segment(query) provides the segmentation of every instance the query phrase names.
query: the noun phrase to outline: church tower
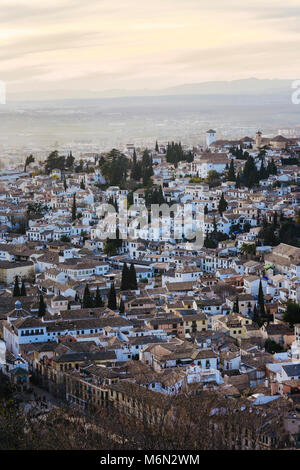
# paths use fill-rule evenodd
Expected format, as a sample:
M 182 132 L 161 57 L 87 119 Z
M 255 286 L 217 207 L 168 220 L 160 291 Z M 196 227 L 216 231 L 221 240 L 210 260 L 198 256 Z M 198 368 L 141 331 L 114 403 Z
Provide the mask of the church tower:
M 215 142 L 216 140 L 216 131 L 211 129 L 206 132 L 206 144 L 207 148 L 209 148 L 211 144 Z
M 259 131 L 256 132 L 255 145 L 257 149 L 261 148 L 262 144 L 262 133 Z

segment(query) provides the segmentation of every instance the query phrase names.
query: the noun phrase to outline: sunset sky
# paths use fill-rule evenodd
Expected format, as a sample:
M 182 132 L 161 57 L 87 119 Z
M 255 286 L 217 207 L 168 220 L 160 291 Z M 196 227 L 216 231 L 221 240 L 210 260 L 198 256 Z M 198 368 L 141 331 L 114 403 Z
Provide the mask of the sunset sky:
M 35 91 L 59 90 L 157 89 L 181 84 L 217 80 L 228 80 L 252 77 L 299 79 L 300 13 L 299 0 L 254 0 L 248 1 L 230 0 L 31 0 L 0 0 L 0 80 L 5 80 L 9 92 L 28 93 Z

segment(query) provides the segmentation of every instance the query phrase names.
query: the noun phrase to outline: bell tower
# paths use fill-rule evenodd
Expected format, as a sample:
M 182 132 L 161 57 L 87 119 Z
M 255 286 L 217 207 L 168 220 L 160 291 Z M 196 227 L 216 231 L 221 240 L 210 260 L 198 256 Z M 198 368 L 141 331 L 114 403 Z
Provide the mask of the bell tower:
M 256 132 L 255 145 L 257 149 L 261 148 L 262 144 L 262 133 L 259 131 Z
M 206 144 L 207 148 L 209 148 L 211 144 L 215 142 L 216 140 L 216 131 L 212 129 L 211 129 L 206 132 Z

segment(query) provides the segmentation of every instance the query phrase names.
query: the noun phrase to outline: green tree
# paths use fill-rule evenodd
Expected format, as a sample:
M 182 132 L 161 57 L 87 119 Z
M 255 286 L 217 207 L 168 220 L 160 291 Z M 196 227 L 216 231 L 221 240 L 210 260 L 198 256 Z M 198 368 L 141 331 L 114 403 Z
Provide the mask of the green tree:
M 77 173 L 81 173 L 83 170 L 83 165 L 84 163 L 82 159 L 80 159 L 79 164 L 78 163 L 75 167 L 75 172 Z
M 86 189 L 85 184 L 83 178 L 80 183 L 80 187 L 83 191 L 84 190 Z
M 137 162 L 137 158 L 135 149 L 134 148 L 133 156 L 131 172 L 131 179 L 136 180 L 134 181 L 139 181 L 142 175 L 141 163 Z
M 215 170 L 210 170 L 206 179 L 206 182 L 210 184 L 211 185 L 219 184 L 220 180 L 220 174 Z
M 119 311 L 122 315 L 125 311 L 125 305 L 123 299 L 121 299 L 119 307 Z
M 225 201 L 224 193 L 222 193 L 218 206 L 218 209 L 221 216 L 222 216 L 223 212 L 227 210 L 228 204 L 226 200 Z
M 133 263 L 131 263 L 129 271 L 129 288 L 133 290 L 136 290 L 137 288 L 137 280 L 135 268 Z
M 125 184 L 127 176 L 127 171 L 130 165 L 129 160 L 119 151 L 113 148 L 107 155 L 103 163 L 101 163 L 101 171 L 107 182 L 111 185 L 121 186 Z
M 116 231 L 115 238 L 107 238 L 106 243 L 104 249 L 104 253 L 110 256 L 112 256 L 116 255 L 119 249 L 122 245 L 122 240 L 120 237 L 119 228 L 117 228 Z
M 151 176 L 153 175 L 152 158 L 150 154 L 148 149 L 145 149 L 142 156 L 141 167 L 141 172 L 143 180 L 143 184 L 144 186 L 148 186 L 151 181 Z
M 262 281 L 260 280 L 259 286 L 258 297 L 258 305 L 259 313 L 260 317 L 264 317 L 265 315 L 265 305 L 263 289 L 262 285 Z
M 261 162 L 261 164 L 259 172 L 259 180 L 267 179 L 269 175 L 267 168 L 265 168 L 264 157 L 262 157 Z
M 73 196 L 72 211 L 72 221 L 75 221 L 77 217 L 77 210 L 76 201 L 76 197 L 75 192 Z
M 117 254 L 117 250 L 115 240 L 111 239 L 107 239 L 105 245 L 104 250 L 104 254 L 108 255 L 109 256 L 113 256 Z
M 289 300 L 287 303 L 285 313 L 284 311 L 283 317 L 284 321 L 288 322 L 292 327 L 295 323 L 300 323 L 300 304 L 296 302 Z
M 26 281 L 22 280 L 21 288 L 20 292 L 20 296 L 25 296 L 27 295 L 26 290 L 25 282 Z
M 71 150 L 66 159 L 66 160 L 65 164 L 68 169 L 72 169 L 74 165 L 75 159 L 72 154 L 72 152 Z
M 262 326 L 263 322 L 259 314 L 259 312 L 257 306 L 257 305 L 254 306 L 253 317 L 253 322 L 257 324 L 260 328 Z
M 40 294 L 39 301 L 39 306 L 38 315 L 39 317 L 43 317 L 45 315 L 46 311 L 46 303 L 45 305 L 43 294 Z
M 279 232 L 279 242 L 289 244 L 287 245 L 299 246 L 300 232 L 300 228 L 299 224 L 296 223 L 290 220 L 285 220 L 287 221 L 281 221 Z
M 45 162 L 45 169 L 48 174 L 54 169 L 58 169 L 63 170 L 65 169 L 65 157 L 63 156 L 59 156 L 58 150 L 54 150 L 56 151 L 51 152 L 47 158 Z
M 268 338 L 265 342 L 264 345 L 265 350 L 269 353 L 272 354 L 283 352 L 284 352 L 284 347 L 280 344 L 273 340 Z
M 269 175 L 277 175 L 277 167 L 275 163 L 273 157 L 270 162 L 269 160 L 267 167 L 267 171 Z
M 171 145 L 169 142 L 167 146 L 166 159 L 168 163 L 173 163 L 176 168 L 177 166 L 179 161 L 185 160 L 187 158 L 183 151 L 182 147 L 181 142 L 177 143 L 171 141 Z
M 227 177 L 227 181 L 236 181 L 236 178 L 234 164 L 233 159 L 231 159 L 230 162 L 229 171 L 228 169 Z
M 256 185 L 259 181 L 259 176 L 255 162 L 253 157 L 249 155 L 243 169 L 242 178 L 243 183 L 249 188 L 251 188 Z
M 243 243 L 240 249 L 240 251 L 244 254 L 249 254 L 254 256 L 256 253 L 256 245 L 254 243 L 250 244 Z
M 19 279 L 17 275 L 16 274 L 15 279 L 13 291 L 13 297 L 18 297 L 20 296 Z
M 25 161 L 24 168 L 24 173 L 26 173 L 27 168 L 28 164 L 29 166 L 32 162 L 33 164 L 35 160 L 32 154 L 28 156 L 27 156 Z
M 88 284 L 85 285 L 85 286 L 83 298 L 83 308 L 92 308 L 93 306 L 93 301 L 89 288 Z
M 116 294 L 115 290 L 114 283 L 112 283 L 110 289 L 108 296 L 108 308 L 112 310 L 116 310 L 117 309 Z
M 121 291 L 128 290 L 130 289 L 130 272 L 126 263 L 127 262 L 124 262 L 122 272 L 121 289 Z
M 264 245 L 269 246 L 274 246 L 278 245 L 279 241 L 278 237 L 276 236 L 275 229 L 276 229 L 273 224 L 269 224 L 267 221 L 265 217 L 264 216 L 262 223 L 262 228 L 260 232 L 259 233 L 259 238 L 262 238 L 263 240 Z
M 104 305 L 100 292 L 99 287 L 97 287 L 96 294 L 94 300 L 94 307 L 97 308 L 103 307 Z
M 190 163 L 194 161 L 194 154 L 190 149 L 186 155 L 186 160 L 189 164 Z

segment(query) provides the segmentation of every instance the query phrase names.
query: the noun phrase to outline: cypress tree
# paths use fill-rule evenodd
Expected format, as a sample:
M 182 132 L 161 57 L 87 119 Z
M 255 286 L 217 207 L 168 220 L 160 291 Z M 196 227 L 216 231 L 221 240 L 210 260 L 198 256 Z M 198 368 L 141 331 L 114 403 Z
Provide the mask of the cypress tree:
M 259 172 L 259 180 L 268 178 L 269 174 L 268 175 L 268 171 L 265 167 L 264 161 L 264 157 L 262 157 L 261 162 L 261 164 Z
M 163 193 L 162 187 L 160 184 L 158 192 L 158 204 L 162 204 L 165 203 L 165 199 Z
M 218 208 L 220 214 L 222 217 L 223 212 L 227 209 L 228 204 L 224 197 L 224 194 L 222 193 L 219 203 Z
M 258 297 L 258 301 L 259 313 L 260 317 L 263 317 L 265 314 L 264 295 L 263 292 L 262 283 L 260 279 L 259 288 Z
M 43 317 L 45 315 L 46 311 L 46 305 L 44 301 L 44 298 L 42 294 L 40 294 L 39 302 L 39 306 L 38 315 L 39 317 Z
M 96 293 L 94 301 L 94 307 L 97 308 L 102 307 L 104 306 L 101 295 L 100 294 L 99 288 L 97 287 Z
M 159 152 L 159 149 L 157 140 L 156 139 L 155 151 L 158 152 Z
M 273 175 L 277 175 L 277 167 L 275 163 L 273 157 L 271 160 L 271 170 Z
M 73 196 L 72 212 L 72 221 L 76 220 L 77 216 L 77 212 L 76 199 L 75 192 Z
M 85 288 L 83 298 L 83 308 L 91 308 L 93 307 L 93 303 L 92 299 L 88 285 L 87 283 L 85 286 Z
M 66 167 L 68 168 L 72 168 L 74 164 L 75 159 L 72 154 L 72 151 L 70 151 L 70 152 L 66 159 Z
M 80 184 L 80 188 L 83 190 L 87 189 L 85 187 L 85 185 L 84 180 L 82 179 Z
M 275 163 L 273 157 L 270 162 L 269 160 L 267 167 L 267 171 L 268 175 L 277 175 L 277 167 Z
M 26 290 L 25 283 L 23 279 L 22 281 L 20 293 L 20 296 L 25 296 L 27 295 Z
M 255 162 L 253 157 L 249 155 L 245 164 L 244 167 L 242 176 L 244 184 L 249 188 L 251 188 L 256 184 L 258 183 L 259 179 L 259 175 L 256 167 Z
M 258 209 L 257 212 L 257 226 L 259 226 L 261 221 L 260 219 L 260 215 L 261 215 L 260 209 Z
M 229 168 L 227 176 L 227 180 L 230 181 L 236 181 L 236 178 L 234 166 L 233 159 L 231 159 Z
M 257 306 L 255 304 L 254 308 L 253 317 L 253 322 L 257 323 L 260 326 L 262 326 L 262 323 L 261 318 L 259 314 Z
M 115 290 L 114 283 L 112 283 L 110 289 L 108 297 L 108 302 L 107 306 L 112 310 L 116 310 L 117 309 L 116 294 Z
M 20 296 L 19 279 L 17 275 L 16 274 L 15 279 L 13 293 L 13 297 L 18 297 Z
M 123 299 L 121 299 L 119 307 L 119 311 L 120 313 L 124 313 L 125 311 L 125 307 Z
M 130 283 L 129 285 L 130 289 L 135 290 L 137 289 L 137 281 L 135 268 L 133 263 L 131 263 L 129 271 L 129 279 Z
M 63 183 L 64 187 L 64 191 L 66 192 L 67 188 L 67 184 L 65 176 L 64 177 Z
M 233 308 L 233 312 L 235 313 L 239 313 L 239 303 L 238 296 L 236 296 L 236 297 Z
M 122 291 L 131 289 L 130 288 L 130 273 L 126 263 L 126 261 L 123 265 L 122 275 L 121 288 Z
M 137 158 L 135 149 L 134 148 L 133 157 L 131 175 L 131 179 L 135 180 L 139 180 L 141 177 L 141 169 L 142 171 L 141 165 L 137 162 Z

